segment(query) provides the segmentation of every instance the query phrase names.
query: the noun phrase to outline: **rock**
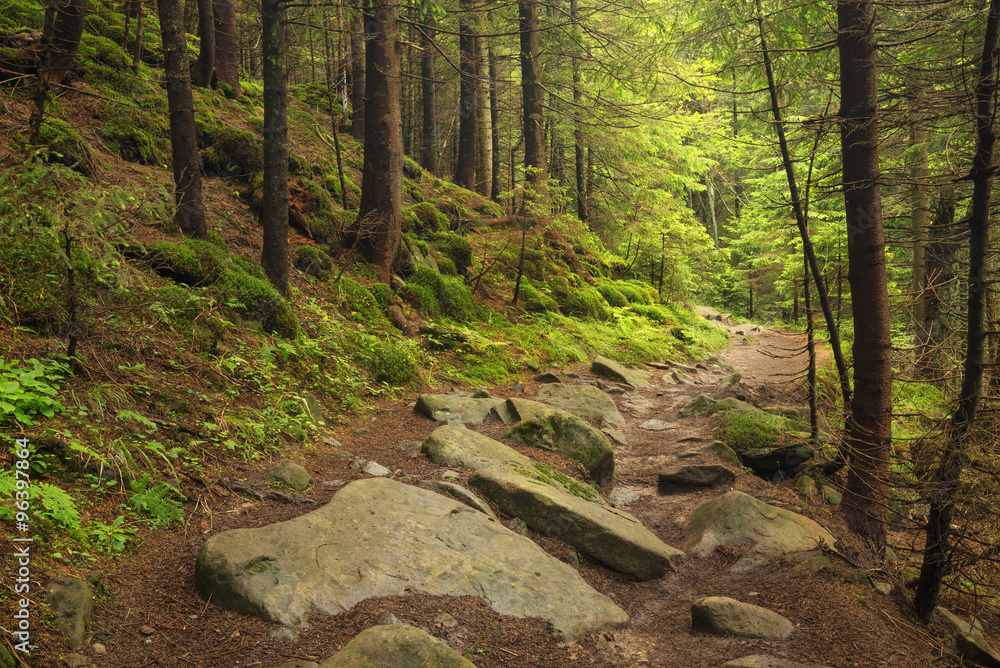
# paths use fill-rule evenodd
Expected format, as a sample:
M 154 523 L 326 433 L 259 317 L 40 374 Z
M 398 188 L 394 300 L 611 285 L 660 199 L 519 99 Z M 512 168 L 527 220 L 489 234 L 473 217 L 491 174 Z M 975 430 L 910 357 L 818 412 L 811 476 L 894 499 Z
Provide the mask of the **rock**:
M 211 537 L 203 544 L 195 563 L 195 580 L 200 593 L 222 608 L 289 625 L 304 624 L 312 613 L 335 614 L 349 609 L 363 599 L 415 592 L 435 595 L 484 597 L 495 611 L 505 615 L 534 616 L 548 620 L 561 635 L 570 638 L 624 625 L 628 615 L 604 596 L 591 588 L 570 566 L 546 554 L 537 545 L 462 504 L 433 492 L 382 477 L 352 481 L 321 508 L 287 521 L 258 528 L 229 530 Z
M 453 395 L 435 394 L 427 394 L 419 396 L 414 408 L 415 412 L 438 422 L 450 421 L 465 424 L 481 424 L 495 407 L 502 410 L 505 400 L 500 398 L 472 398 Z
M 280 627 L 269 630 L 265 635 L 266 639 L 291 642 L 297 640 L 299 636 L 299 632 L 297 630 L 286 627 Z
M 396 445 L 394 449 L 404 452 L 411 451 L 415 451 L 420 449 L 423 441 L 409 440 L 408 441 L 404 441 Z
M 53 625 L 66 636 L 67 643 L 72 649 L 81 646 L 85 640 L 91 627 L 93 608 L 93 595 L 89 586 L 81 579 L 66 576 L 53 579 L 45 583 L 44 587 L 48 594 L 48 601 L 51 609 L 55 614 Z
M 140 625 L 138 628 L 139 632 L 146 636 L 152 635 L 155 631 L 151 626 L 145 625 Z
M 736 452 L 722 441 L 713 441 L 699 448 L 701 452 L 713 453 L 735 466 L 740 467 L 742 466 L 740 459 Z
M 292 462 L 284 462 L 278 468 L 271 471 L 268 475 L 269 479 L 279 482 L 296 491 L 302 491 L 308 488 L 312 483 L 312 479 L 306 469 L 300 465 Z
M 958 654 L 965 660 L 980 666 L 988 668 L 1000 668 L 1000 656 L 978 629 L 942 607 L 937 605 L 936 611 L 942 615 L 947 623 L 955 633 L 955 643 Z
M 805 468 L 806 463 L 814 456 L 814 449 L 801 443 L 766 450 L 755 454 L 740 454 L 739 458 L 743 466 L 750 469 L 753 473 L 764 479 L 772 481 L 778 481 L 791 478 Z
M 561 453 L 580 462 L 590 478 L 602 487 L 609 487 L 613 484 L 614 470 L 614 452 L 608 439 L 604 434 L 584 420 L 566 411 L 524 399 L 509 399 L 508 410 L 520 420 L 503 437 L 528 445 Z
M 319 664 L 311 661 L 303 660 L 295 660 L 287 662 L 271 667 L 272 668 L 319 668 Z
M 476 668 L 474 664 L 442 641 L 419 629 L 405 625 L 381 625 L 367 629 L 359 634 L 332 657 L 321 664 L 319 668 Z
M 829 557 L 819 550 L 812 550 L 808 551 L 789 553 L 784 556 L 785 561 L 796 564 L 793 568 L 793 572 L 800 573 L 815 573 L 825 569 L 831 568 L 832 563 Z
M 522 519 L 514 517 L 508 524 L 508 528 L 522 536 L 528 537 L 529 527 Z
M 675 571 L 683 553 L 662 542 L 630 514 L 587 501 L 522 476 L 481 469 L 471 477 L 469 483 L 498 505 L 506 513 L 522 519 L 533 529 L 561 539 L 612 568 L 644 580 L 661 577 L 668 570 Z
M 335 488 L 340 487 L 346 484 L 346 480 L 340 479 L 335 479 L 337 480 L 324 481 L 321 483 L 323 488 Z
M 738 383 L 742 380 L 742 376 L 739 372 L 734 372 L 726 377 L 718 383 L 718 386 L 723 389 L 727 389 Z
M 352 469 L 359 470 L 369 475 L 380 477 L 390 476 L 393 471 L 373 461 L 362 459 L 355 459 L 350 462 L 350 466 Z
M 107 653 L 107 650 L 105 645 L 101 643 L 94 643 L 92 646 L 94 653 L 98 655 L 103 655 Z
M 549 466 L 536 461 L 499 442 L 478 433 L 456 425 L 446 425 L 437 428 L 425 440 L 421 451 L 438 465 L 459 467 L 473 471 L 488 469 L 521 474 L 557 487 L 572 494 L 600 502 L 602 497 L 589 485 L 583 484 Z
M 477 399 L 481 399 L 492 398 L 492 396 L 488 390 L 484 389 L 480 389 L 473 394 L 472 398 Z
M 802 664 L 767 656 L 759 655 L 752 655 L 730 661 L 722 665 L 722 668 L 831 668 L 830 666 L 813 664 Z
M 667 493 L 693 487 L 708 487 L 725 484 L 732 484 L 736 478 L 735 472 L 730 469 L 720 465 L 692 465 L 669 467 L 660 471 L 658 477 L 658 490 L 662 493 Z
M 316 425 L 319 426 L 325 425 L 324 417 L 322 411 L 322 407 L 317 398 L 311 394 L 307 394 L 301 398 L 307 414 L 312 422 Z
M 842 493 L 829 485 L 824 484 L 822 487 L 823 498 L 827 501 L 826 502 L 832 505 L 840 505 L 843 497 Z
M 703 557 L 712 554 L 718 546 L 750 541 L 757 545 L 733 566 L 734 571 L 745 571 L 769 562 L 774 558 L 789 553 L 816 549 L 824 544 L 833 547 L 836 538 L 814 521 L 796 513 L 767 504 L 739 491 L 730 491 L 722 496 L 704 504 L 695 511 L 685 528 L 689 546 L 694 553 Z
M 648 383 L 643 374 L 639 372 L 628 370 L 618 363 L 602 356 L 597 356 L 592 363 L 590 369 L 591 373 L 624 383 L 633 387 L 647 387 Z
M 341 443 L 335 439 L 329 436 L 325 436 L 320 440 L 326 445 L 332 448 L 336 448 L 338 449 L 343 447 Z
M 626 437 L 619 431 L 609 428 L 605 428 L 601 430 L 609 439 L 612 443 L 627 448 L 628 444 Z
M 0 643 L 0 668 L 17 668 L 17 661 L 14 656 L 4 643 Z
M 814 478 L 809 475 L 803 474 L 796 479 L 795 487 L 810 497 L 815 497 L 820 491 Z
M 696 397 L 686 404 L 678 414 L 679 417 L 687 417 L 708 415 L 719 410 L 720 402 L 709 396 L 703 394 Z
M 691 610 L 693 628 L 717 635 L 731 635 L 750 638 L 777 639 L 784 639 L 789 637 L 794 629 L 793 623 L 779 614 L 762 607 L 738 601 L 730 598 L 713 596 L 700 599 L 693 604 Z
M 649 431 L 663 431 L 678 428 L 679 425 L 675 423 L 670 423 L 657 419 L 648 419 L 639 424 L 637 428 Z
M 91 665 L 90 660 L 84 655 L 77 653 L 68 653 L 63 657 L 63 661 L 68 668 L 82 668 Z
M 639 497 L 637 493 L 630 489 L 625 487 L 615 487 L 608 495 L 609 501 L 616 507 L 621 507 L 637 500 Z
M 470 507 L 483 513 L 489 517 L 495 520 L 497 519 L 494 513 L 484 501 L 470 491 L 459 485 L 447 481 L 429 480 L 421 480 L 418 484 L 422 487 L 439 491 L 460 502 Z
M 539 374 L 533 377 L 533 380 L 545 384 L 551 384 L 555 383 L 558 384 L 562 382 L 562 379 L 557 375 L 548 371 L 547 373 Z
M 374 625 L 380 625 L 403 624 L 392 612 L 382 612 L 375 618 Z
M 442 480 L 447 481 L 453 481 L 457 480 L 461 478 L 461 474 L 455 471 L 446 470 L 441 473 Z
M 453 628 L 457 626 L 458 622 L 453 616 L 448 613 L 441 613 L 435 618 L 435 622 L 440 625 L 446 628 Z
M 591 385 L 579 385 L 551 384 L 539 388 L 538 395 L 540 401 L 577 415 L 591 419 L 602 426 L 609 426 L 620 427 L 624 425 L 624 419 L 610 395 Z
M 884 596 L 889 596 L 892 592 L 892 585 L 888 583 L 884 582 L 876 582 L 872 585 L 876 591 Z

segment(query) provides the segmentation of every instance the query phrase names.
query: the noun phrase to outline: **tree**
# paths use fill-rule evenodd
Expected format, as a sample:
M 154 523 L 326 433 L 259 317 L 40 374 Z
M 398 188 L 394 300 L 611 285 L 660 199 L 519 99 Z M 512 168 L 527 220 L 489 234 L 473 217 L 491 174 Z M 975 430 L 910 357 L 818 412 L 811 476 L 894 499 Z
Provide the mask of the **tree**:
M 51 83 L 56 84 L 62 83 L 65 74 L 74 64 L 81 40 L 83 32 L 87 9 L 87 0 L 63 0 L 59 5 L 59 10 L 55 22 L 52 44 L 51 77 Z
M 435 37 L 436 22 L 433 16 L 428 16 L 417 29 L 421 36 L 420 44 L 422 49 L 421 65 L 422 133 L 421 138 L 420 161 L 421 166 L 432 174 L 437 174 L 438 164 L 437 99 L 437 87 L 435 67 L 436 53 L 433 42 Z
M 478 42 L 477 74 L 478 84 L 476 170 L 476 192 L 490 198 L 493 180 L 493 148 L 494 144 L 493 135 L 492 105 L 491 94 L 492 82 L 489 71 L 489 49 L 486 37 L 479 37 Z
M 191 78 L 194 85 L 203 88 L 211 88 L 215 69 L 216 48 L 215 29 L 215 23 L 212 0 L 197 0 L 200 47 L 199 54 L 191 69 Z
M 197 143 L 193 97 L 191 87 L 186 36 L 183 23 L 183 12 L 180 0 L 159 0 L 157 4 L 161 28 L 172 153 L 176 208 L 174 222 L 182 231 L 195 236 L 204 236 L 206 232 L 205 210 L 202 197 L 201 164 Z
M 261 11 L 263 30 L 262 38 L 264 119 L 262 210 L 263 243 L 261 263 L 267 277 L 281 295 L 288 297 L 288 156 L 287 133 L 287 83 L 285 67 L 285 42 L 284 35 L 286 12 L 284 0 L 261 0 Z
M 355 236 L 359 248 L 376 267 L 381 281 L 390 283 L 392 271 L 401 244 L 402 194 L 402 138 L 401 134 L 399 29 L 397 0 L 374 0 L 366 13 L 366 69 L 365 74 L 367 102 L 361 201 L 357 221 L 351 233 Z
M 524 162 L 526 173 L 526 181 L 533 184 L 542 184 L 546 181 L 543 107 L 543 90 L 541 84 L 541 70 L 539 57 L 538 12 L 537 0 L 518 0 L 522 89 L 523 134 L 525 143 Z
M 890 319 L 879 166 L 876 74 L 875 9 L 873 0 L 837 0 L 841 103 L 840 118 L 844 200 L 848 235 L 849 281 L 851 288 L 855 335 L 853 347 L 854 365 L 854 391 L 847 420 L 847 447 L 851 460 L 843 502 L 845 518 L 852 528 L 872 541 L 878 550 L 884 545 L 886 528 L 886 480 L 891 444 L 892 386 Z
M 366 28 L 363 24 L 363 16 L 361 10 L 355 10 L 350 23 L 350 42 L 351 104 L 352 108 L 351 117 L 352 122 L 351 135 L 359 142 L 364 142 L 365 136 L 366 67 L 365 42 Z
M 192 68 L 192 80 L 195 85 L 205 88 L 214 87 L 220 84 L 228 85 L 235 96 L 241 95 L 238 68 L 238 46 L 236 26 L 236 10 L 234 0 L 198 0 L 199 29 L 201 41 L 201 45 L 198 58 Z
M 477 133 L 478 100 L 480 87 L 477 78 L 477 69 L 478 51 L 473 19 L 469 14 L 471 10 L 471 0 L 460 0 L 460 8 L 463 13 L 459 23 L 460 65 L 459 134 L 458 141 L 458 153 L 455 169 L 455 183 L 469 190 L 474 190 L 476 181 Z

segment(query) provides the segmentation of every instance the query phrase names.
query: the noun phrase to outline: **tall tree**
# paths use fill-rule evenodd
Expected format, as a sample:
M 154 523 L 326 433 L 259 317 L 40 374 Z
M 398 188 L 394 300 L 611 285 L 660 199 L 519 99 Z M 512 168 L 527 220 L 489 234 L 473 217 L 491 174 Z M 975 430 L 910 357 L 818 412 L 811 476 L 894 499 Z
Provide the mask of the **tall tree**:
M 519 15 L 520 55 L 522 90 L 523 132 L 525 144 L 524 161 L 527 182 L 535 184 L 543 184 L 546 179 L 546 173 L 543 108 L 543 94 L 539 53 L 538 16 L 538 0 L 518 0 Z
M 489 70 L 489 51 L 488 42 L 485 37 L 478 37 L 477 75 L 478 79 L 477 131 L 476 192 L 486 197 L 490 197 L 493 178 L 493 135 L 494 131 L 492 118 L 491 81 Z
M 159 0 L 157 4 L 160 22 L 170 126 L 176 208 L 173 222 L 185 232 L 197 236 L 204 236 L 206 229 L 205 211 L 202 195 L 201 172 L 201 162 L 197 144 L 193 97 L 191 87 L 186 35 L 183 22 L 183 10 L 180 0 Z
M 213 5 L 215 48 L 215 76 L 217 83 L 228 85 L 233 93 L 238 98 L 242 93 L 239 78 L 239 37 L 237 27 L 235 0 L 214 0 Z
M 472 10 L 472 0 L 460 0 L 460 8 L 461 14 L 459 26 L 460 64 L 460 84 L 458 153 L 455 169 L 455 183 L 472 191 L 475 187 L 476 178 L 478 95 L 480 86 L 477 80 L 477 65 L 478 53 L 474 17 L 470 15 Z
M 81 40 L 83 32 L 87 9 L 87 0 L 64 0 L 59 3 L 59 9 L 55 22 L 52 44 L 51 75 L 51 84 L 61 84 L 66 73 L 74 64 Z
M 41 128 L 49 95 L 51 78 L 52 44 L 55 22 L 57 14 L 57 0 L 46 0 L 41 40 L 40 61 L 36 76 L 36 89 L 33 98 L 33 105 L 31 114 L 29 118 L 29 143 L 33 145 L 41 144 Z
M 200 48 L 198 56 L 191 68 L 191 80 L 194 85 L 203 88 L 211 88 L 215 69 L 216 50 L 215 23 L 212 0 L 197 0 L 199 37 L 200 37 Z
M 380 280 L 389 284 L 401 243 L 402 195 L 402 151 L 400 89 L 401 74 L 399 44 L 398 0 L 373 0 L 365 16 L 366 40 L 366 92 L 367 96 L 361 202 L 356 224 L 352 232 L 356 237 L 358 247 L 377 268 Z
M 588 203 L 586 197 L 586 148 L 584 144 L 583 124 L 580 113 L 583 97 L 581 61 L 579 53 L 582 47 L 582 33 L 580 29 L 580 15 L 579 0 L 571 0 L 571 16 L 574 44 L 570 46 L 573 50 L 572 62 L 574 117 L 574 157 L 576 200 L 577 215 L 581 221 L 587 222 L 589 218 L 588 211 Z
M 417 28 L 421 36 L 420 43 L 422 48 L 421 65 L 422 131 L 421 139 L 420 160 L 421 166 L 432 174 L 436 174 L 438 169 L 437 94 L 436 69 L 436 51 L 434 45 L 436 22 L 433 16 L 427 16 Z
M 848 238 L 849 276 L 855 329 L 854 354 L 854 390 L 847 422 L 847 447 L 851 460 L 843 502 L 846 520 L 853 529 L 871 540 L 879 550 L 884 545 L 886 528 L 886 480 L 891 444 L 892 383 L 890 317 L 879 165 L 876 75 L 875 8 L 873 0 L 837 0 L 841 106 L 839 112 L 843 169 L 843 186 Z
M 996 140 L 994 128 L 998 49 L 1000 38 L 1000 0 L 991 0 L 988 12 L 983 48 L 975 91 L 975 112 L 977 139 L 971 174 L 973 193 L 968 217 L 969 239 L 969 272 L 968 277 L 966 353 L 958 405 L 950 422 L 945 444 L 931 490 L 924 555 L 915 595 L 915 604 L 919 618 L 927 624 L 938 600 L 950 553 L 955 501 L 952 495 L 962 475 L 965 445 L 964 439 L 976 420 L 980 403 L 987 349 L 986 317 L 988 294 L 986 275 L 988 266 L 991 190 L 995 167 L 993 157 Z
M 263 243 L 261 263 L 267 277 L 280 294 L 288 297 L 288 156 L 287 133 L 287 84 L 285 58 L 285 29 L 286 9 L 285 0 L 261 0 L 264 115 L 262 211 Z
M 365 136 L 366 65 L 365 43 L 366 28 L 363 24 L 364 20 L 361 10 L 355 10 L 350 23 L 351 101 L 352 110 L 351 115 L 352 124 L 351 129 L 351 134 L 358 142 L 364 142 Z

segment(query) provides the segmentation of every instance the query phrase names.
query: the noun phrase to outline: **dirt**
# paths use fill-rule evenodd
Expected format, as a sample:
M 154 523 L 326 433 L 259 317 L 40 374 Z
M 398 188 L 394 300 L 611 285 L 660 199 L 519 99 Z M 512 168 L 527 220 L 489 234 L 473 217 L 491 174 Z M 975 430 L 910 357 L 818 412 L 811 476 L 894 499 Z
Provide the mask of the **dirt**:
M 746 548 L 734 545 L 707 558 L 686 557 L 676 575 L 641 583 L 577 556 L 567 543 L 532 532 L 528 535 L 549 553 L 576 566 L 581 576 L 627 611 L 632 621 L 627 628 L 565 643 L 545 621 L 500 616 L 478 598 L 411 595 L 366 600 L 347 612 L 333 616 L 313 615 L 307 628 L 290 630 L 294 638 L 269 638 L 280 626 L 222 610 L 201 597 L 194 587 L 194 560 L 206 537 L 231 528 L 260 526 L 306 513 L 310 506 L 251 499 L 228 490 L 218 479 L 227 476 L 261 487 L 276 462 L 245 463 L 222 459 L 209 472 L 184 477 L 186 522 L 183 527 L 140 534 L 141 546 L 115 561 L 101 560 L 95 566 L 105 572 L 96 589 L 95 628 L 90 643 L 103 643 L 108 654 L 96 655 L 91 644 L 81 651 L 97 666 L 193 666 L 203 668 L 266 667 L 294 659 L 323 661 L 386 611 L 439 637 L 481 666 L 715 667 L 740 656 L 760 654 L 839 668 L 889 666 L 901 668 L 958 665 L 940 637 L 914 622 L 895 565 L 869 563 L 869 576 L 893 584 L 893 594 L 884 597 L 856 575 L 854 555 L 865 554 L 843 526 L 836 509 L 805 497 L 791 485 L 774 485 L 741 470 L 733 488 L 813 518 L 843 540 L 830 568 L 808 576 L 794 572 L 782 562 L 737 575 L 728 570 Z M 805 403 L 799 377 L 806 367 L 802 335 L 749 325 L 728 325 L 734 343 L 719 354 L 718 363 L 700 361 L 695 368 L 651 368 L 650 387 L 615 396 L 626 421 L 623 431 L 630 445 L 616 450 L 618 482 L 638 495 L 626 508 L 668 544 L 684 549 L 683 525 L 696 507 L 725 490 L 663 495 L 656 492 L 657 472 L 684 452 L 713 439 L 711 418 L 678 418 L 677 411 L 696 395 L 735 396 L 762 406 Z M 310 451 L 285 453 L 308 469 L 317 483 L 301 496 L 323 504 L 343 483 L 365 476 L 349 467 L 351 455 L 373 460 L 393 470 L 395 478 L 414 484 L 421 478 L 438 478 L 443 471 L 418 452 L 397 449 L 402 442 L 421 440 L 438 425 L 413 414 L 413 395 L 381 402 L 373 410 L 331 430 L 339 444 L 317 443 Z M 793 620 L 795 631 L 787 641 L 767 641 L 714 636 L 691 631 L 690 606 L 696 598 L 719 594 L 762 605 Z M 30 660 L 30 666 L 61 666 L 66 650 L 55 635 L 38 628 L 32 639 L 41 648 Z M 495 396 L 535 396 L 537 383 L 528 380 L 492 390 Z M 509 443 L 521 451 L 573 473 L 575 464 L 556 455 Z M 637 427 L 650 417 L 679 425 L 658 433 Z M 83 577 L 93 570 L 79 567 L 35 575 L 38 579 L 67 572 Z M 735 369 L 743 380 L 725 391 L 717 385 Z M 473 428 L 497 438 L 504 426 L 489 422 Z M 589 377 L 585 364 L 553 371 Z M 445 612 L 456 621 L 439 618 Z

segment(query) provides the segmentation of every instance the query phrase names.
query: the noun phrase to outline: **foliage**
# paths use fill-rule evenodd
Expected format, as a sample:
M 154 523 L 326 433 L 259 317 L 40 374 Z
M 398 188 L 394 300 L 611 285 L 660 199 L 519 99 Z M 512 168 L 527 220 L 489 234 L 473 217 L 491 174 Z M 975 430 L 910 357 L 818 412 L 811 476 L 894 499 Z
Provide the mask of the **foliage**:
M 478 308 L 469 290 L 460 279 L 444 276 L 426 267 L 417 268 L 406 284 L 425 287 L 433 294 L 441 314 L 458 322 L 469 322 L 477 317 Z
M 146 513 L 154 525 L 167 526 L 175 522 L 183 522 L 182 496 L 175 487 L 165 482 L 154 485 L 148 475 L 141 479 L 131 481 L 130 486 L 133 493 L 128 500 L 129 505 L 138 511 Z
M 80 532 L 80 518 L 76 502 L 69 494 L 57 486 L 44 482 L 32 480 L 28 489 L 30 494 L 30 516 L 35 521 L 45 524 L 50 523 L 74 535 Z M 15 492 L 22 491 L 11 470 L 0 472 L 0 499 L 15 499 Z M 13 521 L 16 515 L 13 505 L 9 506 L 5 503 L 0 503 L 0 520 Z
M 61 381 L 69 372 L 68 366 L 60 362 L 43 362 L 36 359 L 29 359 L 30 369 L 17 360 L 6 361 L 0 357 L 0 425 L 12 420 L 23 426 L 29 426 L 35 424 L 38 418 L 51 418 L 64 409 L 62 403 L 55 398 Z
M 128 542 L 137 531 L 135 527 L 125 525 L 125 516 L 118 516 L 110 525 L 96 520 L 90 523 L 89 534 L 92 540 L 112 554 L 122 553 Z

